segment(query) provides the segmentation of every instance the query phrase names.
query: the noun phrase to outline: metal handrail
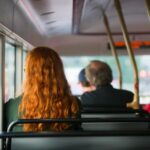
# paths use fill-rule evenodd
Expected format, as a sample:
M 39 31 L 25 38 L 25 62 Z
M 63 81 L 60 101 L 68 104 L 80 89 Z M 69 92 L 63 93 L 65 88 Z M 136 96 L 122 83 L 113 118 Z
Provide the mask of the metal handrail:
M 71 118 L 61 119 L 63 118 L 55 119 L 20 119 L 12 122 L 8 127 L 7 132 L 11 132 L 16 125 L 19 124 L 25 124 L 32 123 L 30 124 L 37 123 L 84 123 L 82 122 L 86 123 L 99 122 L 99 123 L 102 122 L 148 122 L 149 124 L 150 120 L 150 117 L 144 117 L 128 118 L 115 118 L 112 117 L 108 118 L 78 118 L 80 119 L 76 118 Z
M 132 102 L 127 105 L 129 107 L 131 107 L 135 109 L 139 108 L 139 84 L 138 71 L 134 55 L 131 45 L 130 40 L 129 38 L 127 29 L 123 15 L 121 5 L 119 0 L 114 0 L 114 4 L 116 8 L 117 13 L 120 23 L 121 28 L 123 35 L 126 45 L 128 54 L 131 62 L 132 68 L 133 66 L 134 80 L 134 98 Z
M 145 0 L 147 9 L 147 13 L 150 21 L 150 1 L 149 0 Z
M 121 67 L 117 53 L 114 45 L 114 41 L 112 35 L 109 24 L 106 14 L 103 12 L 101 13 L 103 13 L 103 17 L 104 23 L 107 33 L 109 41 L 111 47 L 112 55 L 114 56 L 116 63 L 118 71 L 119 77 L 119 88 L 122 89 L 122 72 Z
M 19 138 L 30 137 L 28 138 L 37 137 L 74 137 L 79 136 L 77 137 L 88 136 L 150 136 L 150 130 L 108 130 L 110 131 L 104 130 L 97 130 L 99 131 L 95 130 L 91 131 L 90 130 L 88 131 L 70 131 L 54 132 L 49 131 L 45 132 L 8 132 L 10 133 L 6 132 L 0 133 L 0 139 L 7 138 Z

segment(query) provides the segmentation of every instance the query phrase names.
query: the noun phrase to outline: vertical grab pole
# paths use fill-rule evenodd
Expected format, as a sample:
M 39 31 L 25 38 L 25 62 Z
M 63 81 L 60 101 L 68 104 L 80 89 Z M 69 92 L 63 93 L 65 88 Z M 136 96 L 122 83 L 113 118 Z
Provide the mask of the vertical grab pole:
M 112 36 L 109 24 L 107 17 L 104 13 L 103 11 L 103 18 L 105 26 L 108 36 L 109 41 L 111 48 L 112 54 L 115 58 L 116 63 L 118 71 L 119 77 L 119 88 L 122 89 L 122 73 L 120 64 L 116 50 L 114 45 L 114 41 Z
M 135 109 L 139 108 L 139 86 L 138 71 L 134 55 L 131 45 L 129 38 L 127 29 L 124 19 L 122 11 L 121 5 L 119 0 L 114 0 L 114 4 L 116 8 L 117 13 L 120 23 L 121 29 L 123 33 L 123 35 L 126 45 L 128 54 L 133 68 L 134 76 L 134 98 L 132 102 L 127 104 L 128 107 L 131 107 Z
M 149 0 L 145 0 L 147 8 L 147 13 L 150 21 L 150 1 Z

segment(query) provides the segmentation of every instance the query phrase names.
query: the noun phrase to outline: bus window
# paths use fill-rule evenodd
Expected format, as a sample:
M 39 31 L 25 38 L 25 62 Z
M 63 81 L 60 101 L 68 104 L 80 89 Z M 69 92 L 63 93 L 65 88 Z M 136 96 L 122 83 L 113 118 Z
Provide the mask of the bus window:
M 15 46 L 12 45 L 8 43 L 5 43 L 5 102 L 10 98 L 14 97 L 15 93 Z
M 65 56 L 67 57 L 62 57 L 63 62 L 66 76 L 71 88 L 72 92 L 74 95 L 78 95 L 82 94 L 82 90 L 81 90 L 79 85 L 78 84 L 78 75 L 81 69 L 85 67 L 91 60 L 100 60 L 104 61 L 109 64 L 113 72 L 113 80 L 112 84 L 115 88 L 119 88 L 118 73 L 115 61 L 113 57 L 114 56 L 91 56 L 73 57 Z M 139 73 L 139 77 L 140 83 L 139 81 L 140 95 L 140 104 L 145 104 L 150 103 L 150 94 L 149 96 L 150 87 L 148 86 L 146 86 L 150 84 L 150 67 L 148 63 L 147 63 L 150 58 L 150 56 L 148 55 L 144 55 L 140 56 L 136 56 L 136 60 L 138 68 Z M 119 56 L 119 58 L 122 70 L 123 78 L 123 83 L 122 88 L 125 89 L 129 90 L 133 92 L 134 89 L 133 84 L 134 76 L 133 78 L 133 73 L 130 61 L 128 56 Z M 71 76 L 70 74 L 71 71 Z
M 112 85 L 113 83 L 113 86 L 117 88 L 119 87 L 118 82 L 118 78 L 117 69 L 116 67 L 114 58 L 111 56 L 87 56 L 77 57 L 73 56 L 75 57 L 62 57 L 63 62 L 65 70 L 65 72 L 66 76 L 71 88 L 72 92 L 74 95 L 78 95 L 82 94 L 82 91 L 78 83 L 78 75 L 81 70 L 82 69 L 87 66 L 90 61 L 93 60 L 101 60 L 107 62 L 111 67 L 113 71 L 113 75 L 114 79 Z M 71 71 L 71 76 L 70 74 Z
M 122 88 L 125 89 L 129 90 L 133 92 L 134 92 L 133 83 L 134 81 L 133 72 L 130 60 L 128 56 L 119 56 L 119 60 L 121 65 L 122 73 L 122 80 L 123 84 L 122 82 Z M 131 74 L 133 75 L 130 75 Z
M 139 77 L 139 87 L 140 103 L 143 104 L 149 104 L 150 102 L 150 85 L 149 87 L 150 83 L 150 67 L 149 63 L 148 63 L 150 59 L 150 55 L 139 55 L 141 56 L 136 56 L 136 60 L 138 68 L 139 74 L 138 73 Z

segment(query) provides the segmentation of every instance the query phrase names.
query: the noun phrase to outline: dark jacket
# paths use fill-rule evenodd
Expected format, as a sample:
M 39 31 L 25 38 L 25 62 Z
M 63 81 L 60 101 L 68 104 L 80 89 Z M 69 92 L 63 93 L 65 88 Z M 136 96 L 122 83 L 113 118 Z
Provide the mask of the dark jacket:
M 119 107 L 124 107 L 124 108 L 126 107 L 126 103 L 131 102 L 133 99 L 133 93 L 129 91 L 125 90 L 116 89 L 111 86 L 112 85 L 106 85 L 108 86 L 98 87 L 97 86 L 96 90 L 89 92 L 84 93 L 81 97 L 81 102 L 84 108 L 84 106 L 104 107 L 116 107 L 114 108 L 118 107 L 121 108 Z
M 12 121 L 15 121 L 22 117 L 19 116 L 18 110 L 20 102 L 21 104 L 22 96 L 20 96 L 14 99 L 10 99 L 4 106 L 4 130 L 6 131 L 9 125 Z M 71 129 L 77 130 L 81 129 L 81 124 L 79 123 L 74 123 L 76 124 L 72 124 L 72 126 L 68 129 L 73 130 Z M 81 118 L 81 105 L 80 101 L 76 98 L 78 102 L 79 107 L 79 111 L 77 115 L 77 118 Z M 22 125 L 15 127 L 14 131 L 22 131 Z

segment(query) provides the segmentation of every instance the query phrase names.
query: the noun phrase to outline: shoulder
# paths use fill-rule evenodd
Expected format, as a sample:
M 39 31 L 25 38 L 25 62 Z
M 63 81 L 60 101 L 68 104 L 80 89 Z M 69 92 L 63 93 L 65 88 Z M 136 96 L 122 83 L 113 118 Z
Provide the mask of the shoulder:
M 11 106 L 12 108 L 12 105 L 16 105 L 20 103 L 22 98 L 22 95 L 18 96 L 19 97 L 9 99 L 5 104 L 5 107 L 10 107 Z
M 119 94 L 116 95 L 119 95 L 128 102 L 131 102 L 133 100 L 134 94 L 133 92 L 127 90 L 119 89 L 114 89 L 117 91 L 115 92 Z
M 114 89 L 117 90 L 117 91 L 125 94 L 134 95 L 133 92 L 129 91 L 130 90 L 120 89 Z
M 94 91 L 90 91 L 92 92 L 85 92 L 85 93 L 81 95 L 81 101 L 82 105 L 85 105 L 91 103 L 95 97 L 95 95 L 96 95 Z
M 18 96 L 19 97 L 9 99 L 7 103 L 16 102 L 17 102 L 21 101 L 22 97 L 22 95 Z
M 9 124 L 13 121 L 18 119 L 18 108 L 22 98 L 22 96 L 18 96 L 20 97 L 17 97 L 13 99 L 14 98 L 7 100 L 9 101 L 5 103 L 4 108 L 4 123 L 5 121 L 4 125 L 4 129 L 6 130 Z
M 95 95 L 96 90 L 93 91 L 87 92 L 86 92 L 81 95 L 81 100 L 84 98 L 90 97 L 94 95 Z

